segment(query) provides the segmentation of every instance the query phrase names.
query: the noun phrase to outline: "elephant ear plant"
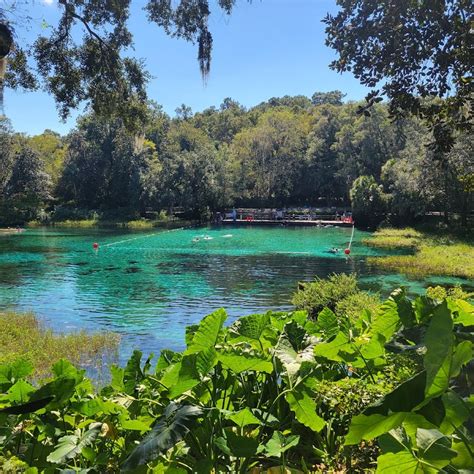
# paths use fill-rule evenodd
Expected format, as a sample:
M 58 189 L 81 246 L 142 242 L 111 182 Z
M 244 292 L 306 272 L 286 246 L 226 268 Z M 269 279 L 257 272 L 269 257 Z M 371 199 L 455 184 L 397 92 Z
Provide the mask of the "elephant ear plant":
M 474 328 L 474 308 L 468 302 L 449 297 L 440 300 L 424 297 L 409 300 L 401 289 L 396 291 L 376 311 L 362 310 L 359 317 L 336 315 L 327 307 L 311 320 L 305 311 L 259 313 L 243 317 L 226 326 L 227 315 L 224 310 L 215 311 L 186 333 L 186 349 L 180 353 L 164 349 L 153 368 L 151 356 L 143 362 L 141 353 L 136 350 L 125 367 L 111 366 L 111 383 L 97 392 L 82 372 L 63 360 L 53 366 L 54 378 L 39 388 L 29 383 L 30 366 L 22 361 L 0 368 L 0 471 L 12 465 L 25 472 L 263 472 L 271 468 L 281 472 L 367 472 L 433 472 L 462 473 L 474 466 L 472 429 L 474 408 L 472 367 Z

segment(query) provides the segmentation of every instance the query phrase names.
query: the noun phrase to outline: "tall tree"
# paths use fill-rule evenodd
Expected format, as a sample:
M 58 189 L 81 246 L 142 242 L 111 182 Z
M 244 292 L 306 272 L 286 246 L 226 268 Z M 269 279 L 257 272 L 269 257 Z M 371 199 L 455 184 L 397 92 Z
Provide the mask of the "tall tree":
M 27 221 L 36 218 L 38 211 L 51 197 L 51 183 L 49 175 L 44 170 L 44 163 L 41 159 L 38 153 L 29 146 L 24 138 L 19 138 L 14 150 L 13 161 L 10 174 L 4 186 L 1 201 L 3 218 L 18 223 L 22 221 Z
M 395 116 L 405 113 L 413 113 L 427 120 L 432 127 L 438 150 L 447 152 L 454 143 L 453 129 L 467 131 L 473 129 L 473 89 L 472 20 L 474 13 L 474 3 L 470 0 L 422 0 L 418 1 L 368 0 L 338 0 L 339 12 L 334 15 L 328 14 L 325 20 L 327 37 L 326 44 L 335 49 L 339 56 L 330 66 L 339 72 L 350 71 L 362 84 L 372 88 L 380 87 L 368 95 L 366 107 L 361 108 L 362 112 L 370 113 L 365 109 L 375 102 L 382 99 L 379 95 L 384 93 L 390 100 L 390 113 Z M 441 101 L 426 100 L 434 97 L 443 98 Z

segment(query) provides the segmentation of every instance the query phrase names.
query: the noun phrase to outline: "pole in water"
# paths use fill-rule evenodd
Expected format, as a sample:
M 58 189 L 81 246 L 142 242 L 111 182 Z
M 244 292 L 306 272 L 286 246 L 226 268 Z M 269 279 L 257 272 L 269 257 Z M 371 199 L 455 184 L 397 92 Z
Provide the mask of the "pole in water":
M 352 231 L 350 241 L 348 246 L 344 251 L 345 255 L 349 256 L 351 252 L 351 247 L 354 235 L 355 226 L 353 224 Z
M 96 242 L 94 242 L 92 246 L 94 250 L 98 250 L 99 246 L 100 245 Z

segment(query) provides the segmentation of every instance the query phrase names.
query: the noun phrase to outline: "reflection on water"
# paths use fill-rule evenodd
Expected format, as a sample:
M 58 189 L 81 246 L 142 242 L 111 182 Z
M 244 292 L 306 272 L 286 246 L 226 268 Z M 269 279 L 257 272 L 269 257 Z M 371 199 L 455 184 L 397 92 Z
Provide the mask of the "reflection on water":
M 272 309 L 287 309 L 298 280 L 310 280 L 316 276 L 324 277 L 334 272 L 356 272 L 365 287 L 386 294 L 396 286 L 407 285 L 413 293 L 422 291 L 427 282 L 408 280 L 397 274 L 383 274 L 365 263 L 365 256 L 381 254 L 377 250 L 363 246 L 360 241 L 368 234 L 356 231 L 350 259 L 327 252 L 332 247 L 345 248 L 350 237 L 351 229 L 285 228 L 217 228 L 131 233 L 95 229 L 59 231 L 48 229 L 30 230 L 24 233 L 0 237 L 0 308 L 14 307 L 23 310 L 33 310 L 59 332 L 79 328 L 117 331 L 123 335 L 123 358 L 127 356 L 133 347 L 139 347 L 146 352 L 158 350 L 165 347 L 177 349 L 183 346 L 185 325 L 196 323 L 206 314 L 220 307 L 227 309 L 231 319 L 245 314 Z M 101 245 L 98 251 L 92 250 L 92 243 L 97 241 Z

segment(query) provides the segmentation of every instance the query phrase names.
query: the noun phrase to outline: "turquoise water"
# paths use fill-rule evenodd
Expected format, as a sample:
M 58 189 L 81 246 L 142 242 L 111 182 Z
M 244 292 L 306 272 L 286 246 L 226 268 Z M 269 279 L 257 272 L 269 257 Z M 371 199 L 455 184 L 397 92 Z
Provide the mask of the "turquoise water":
M 0 236 L 0 309 L 11 308 L 34 311 L 56 331 L 69 331 L 77 329 L 116 331 L 122 335 L 122 354 L 125 359 L 134 346 L 148 352 L 166 348 L 179 349 L 183 347 L 185 326 L 196 323 L 212 310 L 222 307 L 227 309 L 231 320 L 242 315 L 272 309 L 286 309 L 299 280 L 309 280 L 316 276 L 324 277 L 334 272 L 357 272 L 364 287 L 386 294 L 399 285 L 407 285 L 412 292 L 421 292 L 427 284 L 446 282 L 447 279 L 409 280 L 398 274 L 385 274 L 365 263 L 366 256 L 383 253 L 360 244 L 369 234 L 356 231 L 350 259 L 327 252 L 330 247 L 344 248 L 350 238 L 351 229 L 342 228 L 230 227 L 151 231 L 138 233 L 99 229 L 72 230 L 68 229 L 36 229 L 17 234 Z M 93 251 L 92 242 L 100 243 L 99 251 Z

